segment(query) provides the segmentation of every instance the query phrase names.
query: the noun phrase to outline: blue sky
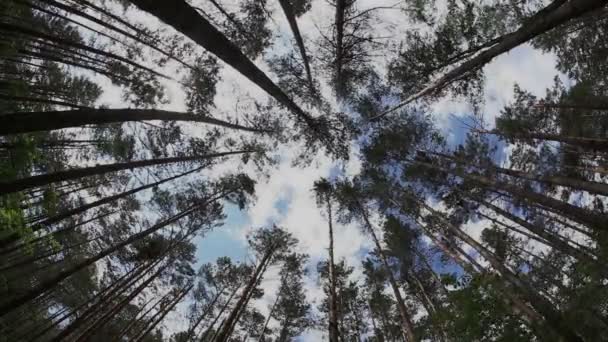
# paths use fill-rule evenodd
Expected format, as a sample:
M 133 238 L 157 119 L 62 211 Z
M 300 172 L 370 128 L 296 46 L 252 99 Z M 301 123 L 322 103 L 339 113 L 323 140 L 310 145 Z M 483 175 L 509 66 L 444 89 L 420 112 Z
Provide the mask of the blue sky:
M 313 273 L 306 284 L 309 300 L 314 303 L 322 296 L 314 275 L 315 263 L 327 257 L 327 220 L 318 208 L 311 190 L 314 181 L 321 177 L 331 178 L 356 175 L 360 167 L 355 150 L 349 162 L 337 164 L 322 154 L 316 156 L 308 167 L 291 166 L 292 159 L 302 147 L 297 144 L 286 146 L 273 146 L 281 158 L 280 164 L 270 170 L 267 178 L 260 178 L 256 187 L 257 200 L 244 212 L 232 205 L 227 205 L 225 225 L 196 240 L 198 263 L 211 262 L 220 256 L 228 256 L 238 261 L 247 261 L 246 235 L 251 229 L 274 223 L 280 225 L 300 240 L 298 250 L 312 256 L 309 268 Z M 485 122 L 492 125 L 501 108 L 512 99 L 514 82 L 518 83 L 525 89 L 542 96 L 546 88 L 551 86 L 556 75 L 555 58 L 524 45 L 497 58 L 484 68 L 486 77 L 484 103 L 481 107 Z M 263 91 L 229 67 L 224 66 L 220 72 L 221 81 L 218 85 L 213 116 L 220 118 L 235 117 L 251 108 L 252 99 L 262 101 L 268 97 Z M 447 134 L 450 147 L 462 143 L 468 129 L 462 122 L 470 123 L 471 108 L 464 102 L 445 99 L 434 104 L 431 108 L 438 126 Z M 338 259 L 344 258 L 355 270 L 353 278 L 361 278 L 360 261 L 371 245 L 368 237 L 364 236 L 355 224 L 344 225 L 335 223 L 335 251 Z M 334 12 L 325 0 L 313 0 L 312 10 L 297 20 L 308 50 L 317 51 L 316 41 L 319 37 L 318 29 L 333 21 Z M 391 36 L 396 42 L 413 28 L 407 22 L 406 15 L 397 9 L 376 11 L 379 19 L 374 28 L 379 36 Z M 291 31 L 276 1 L 268 1 L 269 10 L 276 13 L 269 25 L 276 37 L 266 55 L 282 54 L 291 47 Z M 106 90 L 99 102 L 116 108 L 126 106 L 120 99 L 120 91 L 100 76 L 94 76 Z M 185 110 L 184 93 L 177 84 L 164 81 L 170 102 L 164 109 L 180 111 Z M 269 303 L 273 302 L 276 283 L 273 279 L 273 270 L 269 270 L 267 280 L 261 284 L 266 291 L 265 297 L 253 304 L 265 314 Z M 313 74 L 320 79 L 322 92 L 335 110 L 345 110 L 331 95 L 325 73 L 313 66 Z M 230 160 L 210 172 L 210 177 L 237 170 L 256 174 L 251 168 Z M 126 15 L 152 29 L 159 27 L 158 20 L 131 10 Z M 395 0 L 358 0 L 358 6 L 362 10 L 378 6 L 390 6 L 395 4 Z M 469 233 L 477 240 L 485 222 L 476 222 L 466 227 Z M 391 53 L 388 49 L 374 64 L 382 74 Z M 201 125 L 183 126 L 186 133 L 195 136 L 204 131 Z M 321 331 L 313 331 L 306 334 L 305 341 L 320 341 Z M 496 160 L 507 160 L 508 146 L 501 145 Z M 268 66 L 262 57 L 254 62 L 270 75 Z M 227 0 L 222 2 L 230 11 L 236 8 L 237 0 Z M 181 323 L 177 318 L 165 324 L 174 331 Z M 206 0 L 193 0 L 192 4 L 203 7 L 210 6 Z M 436 1 L 438 12 L 445 11 L 445 1 Z M 456 270 L 456 266 L 448 266 L 442 270 L 451 272 Z M 371 217 L 374 223 L 379 225 L 380 217 Z M 444 268 L 434 259 L 435 266 Z

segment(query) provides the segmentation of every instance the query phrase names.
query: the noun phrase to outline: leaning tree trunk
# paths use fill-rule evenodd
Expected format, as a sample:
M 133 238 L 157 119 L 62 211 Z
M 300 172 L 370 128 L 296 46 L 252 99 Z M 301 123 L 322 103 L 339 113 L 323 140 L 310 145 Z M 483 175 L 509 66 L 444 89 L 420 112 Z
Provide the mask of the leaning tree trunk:
M 212 301 L 203 311 L 195 323 L 188 329 L 186 333 L 185 340 L 188 341 L 192 338 L 194 333 L 197 328 L 207 316 L 212 311 L 216 304 L 218 299 L 223 295 L 225 289 L 225 285 L 221 290 L 217 292 Z
M 481 175 L 466 173 L 459 170 L 449 170 L 443 167 L 430 163 L 416 161 L 417 164 L 452 174 L 472 181 L 484 187 L 495 190 L 504 191 L 515 197 L 523 200 L 527 202 L 535 203 L 540 205 L 557 211 L 561 213 L 565 216 L 577 222 L 579 222 L 597 230 L 605 230 L 608 226 L 608 219 L 602 216 L 596 214 L 584 208 L 578 207 L 542 194 L 525 190 L 513 185 L 495 180 L 493 180 Z
M 330 342 L 338 342 L 338 332 L 337 311 L 336 288 L 335 259 L 334 261 L 334 250 L 333 227 L 332 216 L 331 199 L 329 194 L 327 194 L 326 199 L 328 216 L 329 238 L 329 263 L 328 267 L 330 284 L 329 317 L 329 338 Z
M 165 179 L 139 187 L 111 196 L 103 198 L 99 200 L 55 215 L 42 220 L 31 227 L 31 231 L 37 231 L 72 216 L 81 214 L 91 209 L 131 195 L 136 193 L 159 185 L 164 183 L 187 175 L 202 170 L 204 166 Z M 20 235 L 17 232 L 7 237 L 0 239 L 0 247 L 18 240 Z M 59 232 L 66 232 L 66 229 L 63 229 Z M 55 235 L 56 232 L 50 233 Z
M 315 120 L 310 115 L 306 113 L 294 102 L 261 70 L 243 54 L 241 50 L 184 0 L 175 0 L 167 2 L 152 0 L 129 0 L 142 10 L 151 14 L 188 37 L 201 46 L 238 71 L 273 97 L 311 127 L 316 127 Z
M 439 218 L 444 225 L 448 228 L 450 233 L 454 235 L 469 245 L 474 249 L 496 269 L 507 281 L 520 290 L 520 292 L 535 310 L 542 315 L 550 327 L 567 341 L 578 342 L 583 342 L 583 340 L 569 325 L 561 313 L 555 309 L 549 301 L 537 293 L 530 284 L 519 278 L 489 251 L 483 246 L 464 232 L 453 225 L 435 210 L 421 201 L 418 202 L 435 217 Z
M 137 338 L 133 341 L 138 342 L 143 341 L 146 336 L 165 318 L 168 313 L 172 311 L 179 302 L 186 296 L 188 292 L 192 289 L 193 285 L 191 284 L 180 293 L 176 298 L 170 305 L 169 307 L 165 309 L 161 315 Z M 76 341 L 79 342 L 85 342 L 83 341 Z
M 418 99 L 436 92 L 444 88 L 453 82 L 472 72 L 480 69 L 488 63 L 494 58 L 542 34 L 547 32 L 564 23 L 572 19 L 600 8 L 606 5 L 606 0 L 554 0 L 554 2 L 542 9 L 534 15 L 526 20 L 524 25 L 514 32 L 504 35 L 498 39 L 496 44 L 481 52 L 474 57 L 456 67 L 420 91 L 407 98 L 399 104 L 377 115 L 369 120 L 374 120 L 393 112 Z
M 296 41 L 300 54 L 302 58 L 306 73 L 310 89 L 311 94 L 314 94 L 314 85 L 312 77 L 309 59 L 307 55 L 304 43 L 299 28 L 297 24 L 296 16 L 294 14 L 293 8 L 291 4 L 291 0 L 279 0 L 281 6 L 285 14 L 290 26 L 292 32 Z
M 114 305 L 111 309 L 96 320 L 86 329 L 79 335 L 75 342 L 83 342 L 89 340 L 93 334 L 94 334 L 109 321 L 113 318 L 128 304 L 156 279 L 157 279 L 168 266 L 168 264 L 160 268 L 153 274 L 136 288 L 127 296 Z M 56 339 L 57 342 L 61 341 L 61 339 Z
M 567 136 L 559 134 L 527 132 L 528 133 L 510 133 L 502 132 L 499 130 L 495 129 L 490 131 L 478 130 L 473 131 L 478 133 L 496 135 L 511 139 L 515 139 L 528 141 L 539 140 L 553 141 L 563 143 L 568 145 L 577 146 L 589 151 L 594 152 L 600 151 L 601 152 L 608 152 L 608 139 L 570 136 Z
M 258 342 L 264 342 L 265 340 L 265 333 L 273 313 L 280 298 L 280 292 L 279 292 L 269 312 L 261 331 L 260 335 L 258 339 Z
M 258 133 L 269 133 L 269 130 L 248 127 L 213 118 L 205 115 L 153 109 L 132 109 L 128 108 L 112 109 L 102 109 L 87 108 L 75 110 L 32 112 L 22 112 L 8 113 L 0 115 L 0 135 L 17 134 L 51 130 L 88 125 L 98 125 L 117 122 L 144 121 L 151 120 L 174 121 L 186 121 L 204 123 L 237 130 Z
M 225 196 L 223 195 L 216 198 L 196 204 L 178 214 L 160 222 L 145 230 L 135 234 L 111 247 L 106 249 L 91 257 L 86 258 L 70 267 L 50 276 L 48 279 L 41 281 L 30 289 L 25 290 L 22 294 L 8 300 L 0 305 L 0 317 L 18 308 L 56 286 L 61 282 L 72 275 L 82 270 L 122 248 L 146 237 L 171 224 L 175 223 L 194 212 L 198 208 L 203 207 L 214 201 Z
M 220 312 L 216 315 L 214 319 L 201 336 L 200 341 L 207 341 L 207 337 L 211 331 L 211 330 L 223 314 L 234 297 L 240 288 L 240 286 L 236 286 L 235 288 L 220 310 Z M 215 333 L 211 339 L 212 342 L 215 338 Z
M 385 253 L 376 235 L 365 210 L 362 205 L 357 202 L 365 222 L 368 231 L 372 237 L 388 276 L 389 282 L 393 291 L 397 304 L 402 322 L 401 327 L 406 341 L 413 342 L 417 341 L 414 332 L 414 326 L 411 319 L 411 316 L 408 312 L 393 273 Z
M 250 294 L 254 289 L 267 265 L 274 252 L 274 247 L 268 249 L 261 260 L 250 280 L 236 304 L 235 307 L 227 318 L 225 322 L 224 326 L 217 336 L 217 341 L 221 342 L 225 342 L 229 339 L 233 325 L 234 325 L 237 318 L 243 307 L 245 307 L 250 297 Z
M 0 195 L 8 194 L 57 182 L 77 179 L 90 176 L 100 175 L 106 173 L 158 165 L 173 163 L 204 160 L 227 156 L 254 152 L 251 150 L 245 150 L 241 151 L 236 151 L 212 153 L 206 155 L 196 156 L 174 157 L 124 162 L 94 166 L 90 167 L 61 171 L 55 173 L 38 175 L 11 181 L 6 181 L 0 182 Z
M 595 260 L 588 254 L 570 245 L 561 237 L 547 231 L 542 227 L 538 226 L 518 217 L 503 209 L 493 204 L 486 201 L 479 201 L 479 203 L 487 207 L 496 213 L 523 227 L 548 242 L 550 247 L 555 249 L 567 255 L 569 255 L 581 261 L 595 263 Z

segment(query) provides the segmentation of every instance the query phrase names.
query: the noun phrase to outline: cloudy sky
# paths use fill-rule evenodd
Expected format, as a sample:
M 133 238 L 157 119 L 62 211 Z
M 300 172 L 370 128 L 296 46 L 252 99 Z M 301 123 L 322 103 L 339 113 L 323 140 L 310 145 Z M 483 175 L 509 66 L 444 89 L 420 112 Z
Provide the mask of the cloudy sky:
M 293 167 L 292 162 L 299 146 L 278 146 L 276 153 L 281 157 L 281 163 L 269 171 L 269 177 L 259 179 L 256 188 L 257 201 L 244 212 L 228 205 L 227 210 L 228 217 L 225 226 L 196 241 L 198 248 L 197 254 L 199 263 L 214 261 L 217 257 L 226 255 L 241 261 L 251 261 L 246 248 L 245 235 L 253 228 L 275 224 L 284 227 L 300 241 L 298 248 L 311 256 L 310 267 L 311 275 L 306 284 L 310 301 L 318 305 L 321 294 L 314 272 L 316 263 L 326 258 L 328 244 L 326 219 L 317 208 L 311 189 L 314 181 L 322 177 L 334 177 L 339 171 L 345 176 L 355 175 L 359 169 L 356 146 L 353 146 L 353 156 L 348 163 L 338 163 L 321 154 L 317 155 L 308 167 Z M 484 69 L 486 77 L 484 119 L 490 125 L 500 110 L 512 97 L 515 81 L 524 89 L 542 97 L 546 88 L 551 86 L 556 73 L 554 56 L 539 52 L 527 45 L 523 45 L 497 58 Z M 215 101 L 216 111 L 212 114 L 218 117 L 234 117 L 246 109 L 253 99 L 262 99 L 267 97 L 260 89 L 226 65 L 221 71 L 221 80 Z M 443 100 L 433 106 L 434 120 L 447 136 L 450 144 L 459 144 L 467 132 L 464 123 L 471 110 L 465 103 Z M 370 247 L 370 242 L 355 225 L 346 226 L 338 224 L 335 229 L 335 252 L 338 259 L 344 258 L 348 264 L 356 268 L 355 276 L 360 276 L 360 259 Z M 319 29 L 326 30 L 333 19 L 333 8 L 324 0 L 313 0 L 312 10 L 298 20 L 309 54 L 314 56 L 317 48 L 315 42 L 319 37 Z M 374 27 L 378 35 L 390 37 L 393 43 L 397 43 L 406 31 L 415 28 L 408 23 L 405 13 L 397 9 L 376 10 L 377 22 Z M 279 55 L 291 49 L 291 32 L 276 0 L 267 0 L 274 16 L 269 23 L 275 36 L 271 47 L 266 52 L 266 56 Z M 264 298 L 254 304 L 265 314 L 275 297 L 278 284 L 275 269 L 270 269 L 262 285 L 265 290 Z M 165 109 L 184 110 L 184 94 L 175 82 L 165 82 L 170 102 Z M 109 86 L 98 103 L 116 107 L 126 106 L 120 101 L 120 90 Z M 158 20 L 131 8 L 125 15 L 147 25 L 152 28 L 159 27 Z M 358 0 L 358 6 L 361 10 L 378 6 L 392 6 L 396 4 L 396 0 Z M 167 329 L 173 330 L 184 324 L 183 319 L 175 315 L 166 323 Z M 322 331 L 310 331 L 301 338 L 305 341 L 320 341 Z M 485 222 L 477 222 L 468 227 L 469 232 L 477 238 Z M 337 109 L 349 111 L 332 100 L 331 91 L 324 85 L 323 90 L 325 97 Z M 224 0 L 226 8 L 236 10 L 238 0 Z M 212 173 L 217 174 L 238 166 L 228 163 Z M 388 59 L 385 55 L 375 63 L 382 71 Z M 254 62 L 263 70 L 269 72 L 263 57 Z M 192 4 L 209 9 L 209 4 L 203 0 L 194 0 Z M 201 127 L 187 127 L 186 132 L 195 135 Z M 324 83 L 321 71 L 313 70 L 314 74 Z M 438 12 L 444 11 L 439 0 Z M 107 84 L 107 80 L 97 77 L 100 82 Z M 170 65 L 165 72 L 173 74 Z

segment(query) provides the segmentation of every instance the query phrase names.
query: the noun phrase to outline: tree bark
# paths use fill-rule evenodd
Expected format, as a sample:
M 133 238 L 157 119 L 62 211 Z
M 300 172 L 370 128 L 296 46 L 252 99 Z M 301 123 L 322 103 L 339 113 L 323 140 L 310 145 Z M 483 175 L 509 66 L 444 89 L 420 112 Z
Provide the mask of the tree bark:
M 227 156 L 254 152 L 251 150 L 221 152 L 198 156 L 173 157 L 134 161 L 100 165 L 90 167 L 61 171 L 54 173 L 33 176 L 11 181 L 4 181 L 0 182 L 0 195 L 8 194 L 61 181 L 71 180 L 113 172 L 150 166 L 181 162 L 197 161 Z
M 229 297 L 220 310 L 220 312 L 216 316 L 212 322 L 207 328 L 201 337 L 200 340 L 206 342 L 206 338 L 222 315 L 238 291 L 240 287 L 241 286 L 236 286 L 234 290 Z M 214 334 L 211 340 L 211 341 L 215 340 L 215 335 L 217 334 Z
M 411 342 L 417 341 L 414 332 L 414 327 L 411 316 L 408 312 L 403 298 L 401 294 L 392 270 L 389 265 L 388 260 L 383 250 L 366 213 L 365 209 L 357 200 L 357 204 L 361 212 L 368 231 L 372 237 L 388 275 L 389 282 L 393 291 L 397 303 L 402 323 L 401 325 L 405 340 Z
M 261 331 L 260 336 L 258 340 L 258 342 L 264 342 L 265 340 L 265 332 L 275 308 L 280 298 L 280 294 L 279 292 L 270 310 L 264 325 Z
M 217 336 L 217 341 L 222 342 L 227 342 L 232 331 L 232 328 L 235 323 L 242 308 L 246 306 L 252 292 L 258 282 L 258 279 L 262 276 L 266 266 L 273 254 L 275 249 L 273 247 L 266 252 L 260 262 L 250 280 L 236 304 L 235 307 L 227 318 L 224 326 Z
M 102 109 L 85 108 L 77 110 L 33 112 L 21 112 L 0 114 L 0 135 L 17 134 L 51 130 L 88 125 L 98 125 L 117 122 L 144 121 L 151 120 L 174 121 L 186 121 L 204 123 L 237 130 L 258 133 L 270 133 L 272 130 L 259 129 L 240 125 L 198 114 L 151 109 L 132 109 L 128 108 L 114 109 Z
M 478 202 L 500 215 L 519 225 L 524 228 L 545 240 L 549 245 L 551 247 L 563 253 L 571 256 L 581 261 L 595 263 L 595 260 L 588 254 L 568 244 L 561 236 L 557 236 L 545 230 L 544 228 L 531 223 L 493 204 L 486 201 L 480 201 Z
M 550 4 L 531 17 L 517 30 L 511 33 L 504 35 L 492 46 L 481 52 L 472 58 L 456 67 L 420 91 L 409 97 L 399 104 L 377 115 L 369 120 L 374 120 L 393 112 L 414 101 L 444 88 L 456 80 L 464 76 L 468 73 L 480 69 L 494 58 L 566 22 L 571 19 L 600 8 L 607 4 L 604 0 L 555 0 Z
M 541 140 L 554 141 L 574 146 L 580 147 L 586 150 L 594 152 L 598 151 L 603 152 L 608 152 L 608 139 L 583 137 L 569 136 L 565 136 L 560 134 L 542 133 L 535 133 L 531 132 L 525 133 L 505 133 L 495 129 L 490 131 L 479 130 L 475 130 L 476 133 L 498 135 L 507 138 L 531 141 L 534 140 Z
M 172 311 L 175 306 L 186 296 L 188 292 L 192 289 L 193 285 L 191 283 L 186 289 L 182 290 L 181 294 L 177 296 L 175 300 L 171 303 L 169 307 L 165 309 L 161 315 L 137 338 L 133 342 L 141 342 L 147 335 L 150 332 L 165 318 L 168 313 Z M 76 342 L 81 342 L 80 340 Z
M 584 208 L 578 207 L 562 201 L 531 191 L 527 191 L 513 185 L 502 182 L 492 180 L 484 176 L 468 173 L 458 170 L 449 170 L 431 163 L 422 162 L 416 161 L 416 163 L 434 169 L 453 174 L 460 177 L 470 180 L 482 186 L 492 189 L 507 192 L 513 196 L 529 202 L 539 204 L 545 207 L 553 209 L 559 212 L 575 221 L 582 223 L 592 228 L 599 230 L 604 230 L 608 228 L 608 219 L 602 216 L 596 214 Z
M 9 299 L 0 305 L 0 317 L 1 317 L 14 310 L 44 293 L 75 273 L 82 270 L 122 248 L 134 242 L 144 238 L 152 234 L 168 225 L 172 224 L 189 215 L 200 207 L 203 207 L 219 198 L 213 198 L 213 199 L 196 204 L 185 210 L 169 218 L 158 223 L 147 229 L 133 235 L 121 242 L 100 252 L 96 255 L 86 258 L 70 267 L 50 276 L 49 278 L 41 281 L 30 289 L 26 289 L 22 294 Z
M 217 292 L 212 301 L 202 313 L 197 320 L 188 330 L 186 335 L 185 340 L 188 341 L 192 338 L 194 333 L 196 329 L 207 315 L 212 311 L 217 301 L 221 296 L 225 289 L 225 285 L 221 290 Z
M 183 0 L 176 0 L 169 2 L 161 2 L 153 0 L 132 0 L 130 1 L 142 10 L 151 14 L 191 39 L 226 63 L 234 68 L 277 100 L 312 128 L 316 126 L 315 119 L 306 113 L 296 104 L 262 71 L 243 54 L 241 50 L 194 9 Z
M 535 292 L 531 285 L 519 278 L 509 269 L 504 265 L 489 251 L 483 246 L 463 231 L 454 226 L 435 210 L 421 201 L 419 201 L 432 215 L 440 219 L 450 232 L 473 248 L 497 270 L 507 281 L 515 286 L 532 306 L 537 311 L 543 316 L 549 326 L 566 341 L 579 342 L 583 342 L 583 340 L 569 325 L 561 313 L 555 309 L 549 301 Z
M 281 6 L 285 14 L 297 44 L 300 54 L 302 58 L 306 73 L 310 89 L 311 94 L 314 94 L 314 87 L 309 60 L 306 51 L 303 39 L 301 35 L 293 9 L 291 4 L 291 0 L 279 0 Z
M 339 97 L 345 96 L 344 92 L 345 92 L 342 72 L 343 64 L 343 48 L 344 26 L 344 21 L 346 6 L 346 0 L 336 0 L 335 26 L 336 30 L 336 38 L 335 47 L 336 51 L 335 62 L 336 84 L 336 90 Z
M 333 227 L 332 217 L 331 198 L 329 192 L 326 196 L 326 201 L 328 216 L 329 238 L 329 263 L 328 267 L 330 283 L 329 318 L 329 338 L 330 342 L 338 342 L 338 336 L 339 338 L 338 329 L 337 314 L 336 285 L 335 263 L 334 256 L 334 250 Z
M 168 264 L 160 268 L 152 275 L 141 284 L 135 289 L 127 296 L 111 307 L 109 311 L 102 315 L 93 322 L 88 328 L 83 331 L 75 341 L 76 342 L 82 342 L 90 339 L 91 335 L 95 333 L 98 329 L 102 327 L 117 314 L 149 285 L 153 280 L 157 279 L 168 266 Z

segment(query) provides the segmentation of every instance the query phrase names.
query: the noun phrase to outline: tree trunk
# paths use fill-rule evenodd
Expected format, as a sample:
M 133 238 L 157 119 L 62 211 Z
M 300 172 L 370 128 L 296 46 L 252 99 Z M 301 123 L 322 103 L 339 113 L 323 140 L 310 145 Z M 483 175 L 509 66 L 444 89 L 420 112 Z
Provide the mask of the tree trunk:
M 592 194 L 596 194 L 604 196 L 608 196 L 608 184 L 593 181 L 589 181 L 556 175 L 548 176 L 540 175 L 536 175 L 517 170 L 515 170 L 492 166 L 492 168 L 500 173 L 515 177 L 529 180 L 543 183 L 555 186 L 561 186 L 568 187 L 573 189 L 586 191 Z
M 532 132 L 524 133 L 504 133 L 496 129 L 490 131 L 478 130 L 474 130 L 475 133 L 498 135 L 507 138 L 523 140 L 529 141 L 538 140 L 554 141 L 574 146 L 577 146 L 589 151 L 594 152 L 600 151 L 601 152 L 608 152 L 608 139 L 583 137 L 569 136 L 565 136 L 560 134 L 542 133 L 536 133 Z
M 422 162 L 416 161 L 416 163 L 434 169 L 453 174 L 472 181 L 482 186 L 499 191 L 505 191 L 513 196 L 532 203 L 536 203 L 555 210 L 576 221 L 598 230 L 605 230 L 608 226 L 608 219 L 602 216 L 596 214 L 584 208 L 577 207 L 565 202 L 531 191 L 524 190 L 516 186 L 502 182 L 493 180 L 481 175 L 466 173 L 459 170 L 449 170 L 431 163 Z
M 414 326 L 411 319 L 411 316 L 408 312 L 393 273 L 387 258 L 383 250 L 366 213 L 365 208 L 358 202 L 356 202 L 362 214 L 366 227 L 372 238 L 387 272 L 388 278 L 396 300 L 402 322 L 401 323 L 402 330 L 406 341 L 413 342 L 417 341 L 417 340 L 414 334 Z
M 326 200 L 328 216 L 329 238 L 329 263 L 328 267 L 330 284 L 329 317 L 329 342 L 338 342 L 338 333 L 337 310 L 336 287 L 335 262 L 334 257 L 334 245 L 333 232 L 332 211 L 330 194 L 327 193 Z
M 44 293 L 75 273 L 84 269 L 102 259 L 112 254 L 116 251 L 134 242 L 144 238 L 169 225 L 177 222 L 181 219 L 189 215 L 200 207 L 203 207 L 219 198 L 213 198 L 211 200 L 196 204 L 178 214 L 160 222 L 145 230 L 135 234 L 115 245 L 100 252 L 94 256 L 86 258 L 70 267 L 50 276 L 50 278 L 41 281 L 33 287 L 24 291 L 21 295 L 18 295 L 6 301 L 0 305 L 0 317 L 1 317 L 14 310 Z
M 226 156 L 241 154 L 253 152 L 252 150 L 245 150 L 241 151 L 235 151 L 214 153 L 198 156 L 173 157 L 115 163 L 56 172 L 55 173 L 38 175 L 11 181 L 4 181 L 0 182 L 0 195 L 8 194 L 57 182 L 78 179 L 80 178 L 125 170 L 172 163 L 204 160 Z
M 335 65 L 336 91 L 339 97 L 345 96 L 344 82 L 342 73 L 343 65 L 343 48 L 344 26 L 344 21 L 346 6 L 346 0 L 336 0 L 335 25 L 336 33 L 335 50 L 336 48 Z
M 217 292 L 212 301 L 202 313 L 195 323 L 188 330 L 185 339 L 185 341 L 189 341 L 193 336 L 194 333 L 196 329 L 207 315 L 212 311 L 218 299 L 223 295 L 225 289 L 225 285 L 221 290 Z
M 517 224 L 545 240 L 549 245 L 551 247 L 563 253 L 571 256 L 581 261 L 595 263 L 595 260 L 588 254 L 570 245 L 561 237 L 547 231 L 542 227 L 532 224 L 525 220 L 493 204 L 486 201 L 479 201 L 479 203 L 485 206 L 502 216 Z
M 90 339 L 91 335 L 94 334 L 110 320 L 116 315 L 128 304 L 146 288 L 154 280 L 158 278 L 167 267 L 170 264 L 168 264 L 161 267 L 152 275 L 141 284 L 135 289 L 127 296 L 111 307 L 109 311 L 104 314 L 96 320 L 88 328 L 83 331 L 75 341 L 76 342 L 82 342 Z M 55 340 L 60 342 L 60 339 Z
M 307 114 L 296 104 L 262 71 L 242 53 L 240 49 L 195 10 L 183 0 L 174 0 L 170 2 L 161 2 L 154 0 L 132 0 L 130 1 L 142 10 L 151 14 L 191 39 L 226 63 L 234 68 L 277 100 L 312 128 L 316 126 L 314 118 Z
M 94 306 L 110 297 L 116 289 L 123 287 L 128 282 L 135 277 L 134 273 L 139 273 L 143 267 L 141 265 L 133 268 L 117 279 L 113 283 L 96 293 L 93 297 L 72 310 L 69 314 L 65 315 L 55 322 L 53 322 L 35 335 L 28 341 L 38 341 L 43 336 L 70 317 L 90 303 L 97 302 L 92 306 L 87 308 L 79 317 L 87 316 L 94 312 Z
M 60 45 L 67 46 L 82 50 L 119 61 L 130 65 L 134 67 L 148 72 L 154 75 L 167 79 L 171 79 L 171 78 L 135 62 L 130 59 L 111 53 L 79 43 L 74 42 L 64 38 L 54 36 L 22 26 L 19 26 L 7 23 L 0 23 L 0 30 L 21 34 L 35 38 L 40 38 Z
M 77 110 L 33 112 L 24 112 L 8 113 L 0 115 L 0 135 L 4 135 L 26 133 L 51 130 L 88 125 L 98 125 L 117 122 L 144 121 L 151 120 L 174 121 L 185 121 L 205 123 L 231 129 L 257 133 L 270 133 L 272 130 L 267 130 L 248 127 L 213 118 L 205 115 L 152 109 L 132 109 L 128 108 L 114 109 L 102 109 L 85 108 Z
M 289 23 L 290 27 L 295 39 L 298 46 L 299 51 L 302 58 L 306 73 L 310 89 L 311 94 L 314 94 L 314 87 L 309 60 L 306 51 L 303 39 L 302 38 L 293 9 L 291 4 L 291 0 L 279 0 L 281 6 L 284 12 Z
M 205 331 L 201 337 L 200 341 L 202 341 L 207 342 L 206 338 L 222 315 L 238 291 L 240 287 L 241 286 L 236 286 L 234 290 L 229 297 L 220 310 L 220 311 L 209 326 Z M 215 335 L 217 334 L 214 334 L 211 340 L 211 341 L 215 340 Z
M 473 248 L 497 270 L 507 281 L 515 286 L 532 306 L 536 310 L 543 316 L 549 326 L 558 334 L 567 341 L 584 342 L 567 323 L 567 320 L 545 298 L 536 293 L 534 289 L 531 285 L 519 278 L 509 269 L 505 266 L 489 251 L 483 246 L 463 231 L 454 226 L 435 210 L 421 201 L 419 201 L 432 215 L 440 219 L 450 232 Z
M 262 276 L 266 266 L 274 252 L 274 248 L 269 248 L 269 250 L 265 253 L 250 280 L 236 304 L 235 307 L 227 318 L 224 326 L 217 336 L 217 341 L 222 342 L 227 342 L 232 331 L 232 328 L 235 323 L 242 308 L 246 306 L 252 292 L 258 282 L 258 279 Z
M 53 0 L 40 0 L 40 1 L 61 9 L 67 12 L 84 18 L 99 25 L 107 28 L 118 33 L 123 35 L 156 51 L 178 62 L 184 66 L 192 70 L 197 70 L 182 60 L 154 45 L 140 38 L 139 37 L 119 28 L 119 27 L 109 24 L 105 21 L 90 15 L 85 12 L 79 10 L 73 6 L 69 6 L 58 2 Z
M 461 78 L 469 73 L 480 69 L 488 63 L 494 58 L 566 22 L 571 19 L 600 8 L 606 5 L 605 0 L 554 0 L 553 2 L 526 20 L 524 25 L 514 32 L 504 35 L 498 39 L 496 44 L 481 52 L 472 58 L 456 67 L 420 91 L 405 99 L 404 101 L 388 110 L 383 112 L 369 120 L 374 120 L 393 112 L 414 101 L 444 88 L 456 80 Z
M 32 231 L 36 231 L 45 227 L 56 223 L 69 217 L 81 214 L 93 208 L 103 205 L 147 189 L 155 187 L 162 184 L 202 170 L 205 167 L 199 167 L 192 170 L 145 185 L 114 195 L 106 197 L 88 204 L 58 214 L 47 218 L 37 223 L 32 229 Z
M 69 337 L 69 335 L 86 324 L 88 320 L 92 319 L 96 312 L 104 310 L 106 305 L 110 305 L 110 301 L 114 298 L 119 296 L 126 291 L 131 286 L 145 277 L 147 271 L 156 266 L 160 261 L 139 267 L 136 272 L 119 283 L 102 297 L 93 305 L 88 308 L 71 322 L 55 336 L 49 342 L 56 342 L 61 341 Z
M 262 342 L 265 341 L 265 333 L 270 320 L 276 306 L 280 298 L 280 294 L 279 292 L 270 310 L 264 325 L 261 331 L 260 336 L 258 340 L 258 342 Z
M 168 313 L 172 311 L 175 306 L 186 296 L 188 292 L 192 289 L 193 285 L 191 284 L 178 295 L 175 300 L 171 303 L 169 307 L 165 309 L 161 315 L 137 338 L 133 342 L 141 342 L 147 335 L 149 333 L 165 318 Z M 76 342 L 81 342 L 80 340 Z
M 129 323 L 121 330 L 115 340 L 118 341 L 122 341 L 124 336 L 134 327 L 136 323 L 146 316 L 160 303 L 164 301 L 168 297 L 169 293 L 167 293 L 158 300 L 144 312 L 140 315 L 144 308 L 155 298 L 153 297 L 147 302 L 143 305 L 139 312 L 135 315 L 133 317 Z

